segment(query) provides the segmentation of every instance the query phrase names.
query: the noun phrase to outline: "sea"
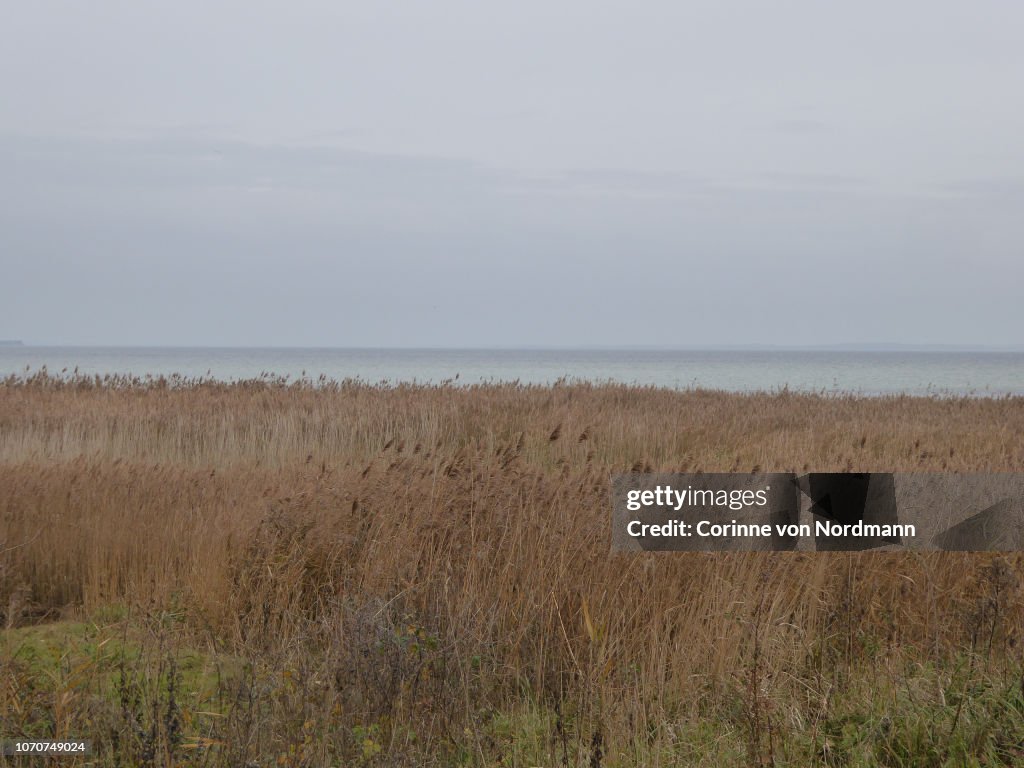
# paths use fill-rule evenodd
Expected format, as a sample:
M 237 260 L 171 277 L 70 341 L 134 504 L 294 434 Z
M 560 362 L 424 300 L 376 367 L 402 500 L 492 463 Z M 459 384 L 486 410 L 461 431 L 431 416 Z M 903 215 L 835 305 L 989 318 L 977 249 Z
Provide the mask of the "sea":
M 1024 351 L 954 351 L 757 349 L 745 350 L 597 349 L 403 349 L 0 346 L 0 377 L 22 376 L 46 369 L 50 374 L 168 376 L 235 381 L 270 376 L 295 379 L 359 380 L 370 383 L 453 383 L 460 386 L 491 382 L 546 384 L 562 381 L 612 382 L 680 389 L 703 388 L 739 392 L 788 390 L 838 394 L 963 396 L 982 397 L 1024 395 Z

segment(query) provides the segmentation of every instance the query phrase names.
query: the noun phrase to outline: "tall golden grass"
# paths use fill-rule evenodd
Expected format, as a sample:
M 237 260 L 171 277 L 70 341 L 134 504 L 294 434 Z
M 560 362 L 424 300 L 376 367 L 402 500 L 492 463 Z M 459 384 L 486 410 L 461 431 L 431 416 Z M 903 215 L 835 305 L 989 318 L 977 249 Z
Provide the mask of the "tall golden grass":
M 731 722 L 743 737 L 746 764 L 766 764 L 785 752 L 788 735 L 813 729 L 851 670 L 891 677 L 900 663 L 946 665 L 984 645 L 990 659 L 1017 659 L 1023 615 L 1017 555 L 839 553 L 611 554 L 609 478 L 618 471 L 1021 471 L 1024 467 L 1024 399 L 871 398 L 779 393 L 745 395 L 590 384 L 453 386 L 176 382 L 35 377 L 0 383 L 0 609 L 8 626 L 124 605 L 171 608 L 197 636 L 234 655 L 316 665 L 316 702 L 328 720 L 353 728 L 384 722 L 391 751 L 398 750 L 398 723 L 415 723 L 419 748 L 467 741 L 471 759 L 486 765 L 500 748 L 481 739 L 496 712 L 533 708 L 553 714 L 551 755 L 567 763 L 653 764 L 668 760 L 688 722 Z M 406 656 L 382 657 L 370 666 L 392 665 L 387 681 L 360 664 L 396 631 L 417 639 L 420 667 L 405 671 Z

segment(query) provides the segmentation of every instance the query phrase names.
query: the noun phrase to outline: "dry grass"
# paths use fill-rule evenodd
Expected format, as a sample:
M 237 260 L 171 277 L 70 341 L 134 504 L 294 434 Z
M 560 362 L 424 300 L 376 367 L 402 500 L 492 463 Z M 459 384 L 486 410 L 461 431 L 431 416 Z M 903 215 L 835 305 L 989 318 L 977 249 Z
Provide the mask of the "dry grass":
M 588 385 L 452 387 L 244 384 L 76 380 L 38 378 L 0 383 L 0 612 L 11 627 L 44 619 L 94 617 L 116 605 L 134 617 L 107 623 L 124 633 L 157 623 L 156 635 L 215 658 L 240 660 L 245 671 L 219 684 L 220 710 L 206 718 L 195 703 L 180 704 L 193 739 L 212 738 L 209 748 L 184 749 L 168 726 L 152 731 L 167 754 L 205 764 L 422 764 L 734 764 L 872 763 L 933 764 L 982 751 L 1010 764 L 1022 754 L 1021 731 L 1001 719 L 1019 687 L 1020 559 L 956 554 L 610 554 L 609 477 L 628 469 L 699 471 L 1021 471 L 1024 467 L 1024 400 L 826 397 L 788 393 L 745 395 Z M 873 752 L 880 724 L 926 711 L 943 722 L 919 740 L 932 762 L 914 762 L 915 742 Z M 60 720 L 69 731 L 125 721 L 125 717 Z M 864 738 L 847 735 L 837 717 L 851 717 Z M 43 704 L 41 719 L 54 732 L 59 722 Z

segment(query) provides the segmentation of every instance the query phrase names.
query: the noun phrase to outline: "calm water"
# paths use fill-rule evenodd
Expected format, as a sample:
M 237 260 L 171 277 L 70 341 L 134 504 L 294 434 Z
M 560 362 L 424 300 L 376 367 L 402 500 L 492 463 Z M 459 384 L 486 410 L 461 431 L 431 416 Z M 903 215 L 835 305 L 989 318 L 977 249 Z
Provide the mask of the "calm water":
M 268 373 L 298 377 L 358 378 L 369 382 L 392 381 L 437 382 L 458 377 L 459 383 L 517 380 L 526 383 L 550 383 L 562 377 L 595 381 L 613 381 L 678 388 L 703 387 L 735 391 L 790 389 L 834 392 L 987 395 L 1024 394 L 1024 352 L 901 352 L 613 350 L 400 350 L 281 348 L 196 348 L 0 347 L 0 375 L 18 374 L 46 366 L 51 373 L 77 369 L 82 374 L 128 373 L 141 376 L 174 374 L 230 380 L 252 378 Z

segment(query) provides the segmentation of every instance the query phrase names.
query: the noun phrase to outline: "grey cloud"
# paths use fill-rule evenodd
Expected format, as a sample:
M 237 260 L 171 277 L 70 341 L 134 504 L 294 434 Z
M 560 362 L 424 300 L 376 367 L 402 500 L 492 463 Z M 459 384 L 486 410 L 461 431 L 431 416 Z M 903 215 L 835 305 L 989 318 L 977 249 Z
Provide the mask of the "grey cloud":
M 0 335 L 46 342 L 412 345 L 822 343 L 870 340 L 921 343 L 1020 343 L 1023 228 L 1020 215 L 1024 110 L 1013 97 L 1024 63 L 1019 37 L 1024 7 L 1007 2 L 978 9 L 955 0 L 830 5 L 804 0 L 780 6 L 741 0 L 633 4 L 520 2 L 490 6 L 455 0 L 420 7 L 296 0 L 285 5 L 182 2 L 149 6 L 100 0 L 86 4 L 12 3 L 0 33 Z
M 771 172 L 762 174 L 758 178 L 767 184 L 776 186 L 780 188 L 794 188 L 828 190 L 861 190 L 870 191 L 871 186 L 866 179 L 850 175 L 819 173 L 798 173 Z
M 625 169 L 594 168 L 590 169 L 572 169 L 531 177 L 519 177 L 516 181 L 516 187 L 533 191 L 545 191 L 550 193 L 566 195 L 616 195 L 662 197 L 672 197 L 697 195 L 704 196 L 716 193 L 721 188 L 721 184 L 711 179 L 675 172 L 655 172 Z
M 959 197 L 998 203 L 1018 203 L 1024 200 L 1024 177 L 1016 178 L 966 179 L 946 182 L 934 185 L 933 189 L 939 193 Z
M 8 139 L 0 144 L 5 172 L 1 186 L 0 238 L 6 279 L 0 287 L 0 323 L 10 335 L 55 342 L 462 345 L 553 343 L 715 344 L 733 341 L 818 343 L 884 337 L 898 323 L 916 340 L 949 340 L 953 319 L 941 309 L 950 300 L 973 307 L 975 322 L 1007 323 L 1015 311 L 1005 295 L 1022 267 L 1007 259 L 1019 235 L 958 265 L 957 257 L 977 243 L 976 229 L 991 228 L 991 214 L 950 200 L 894 199 L 846 177 L 769 174 L 744 184 L 680 174 L 598 169 L 561 172 L 533 187 L 528 175 L 460 160 L 382 155 L 320 147 L 254 146 L 235 141 L 165 139 L 144 141 Z M 929 265 L 940 265 L 944 277 L 922 281 Z M 39 301 L 61 309 L 55 314 L 35 311 Z M 862 313 L 865 296 L 871 296 L 872 313 Z
M 798 134 L 817 134 L 826 133 L 835 129 L 835 126 L 825 121 L 808 118 L 790 118 L 777 121 L 774 124 L 774 128 L 780 132 Z
M 399 175 L 403 183 L 411 186 L 447 184 L 463 185 L 475 178 L 485 182 L 498 176 L 469 161 L 354 151 L 318 146 L 257 145 L 245 142 L 210 139 L 99 139 L 10 136 L 0 138 L 0 156 L 9 175 L 7 183 L 88 185 L 203 186 L 306 188 L 344 187 L 353 183 L 362 185 L 379 177 L 385 185 Z

